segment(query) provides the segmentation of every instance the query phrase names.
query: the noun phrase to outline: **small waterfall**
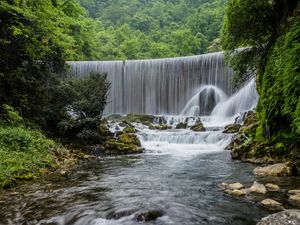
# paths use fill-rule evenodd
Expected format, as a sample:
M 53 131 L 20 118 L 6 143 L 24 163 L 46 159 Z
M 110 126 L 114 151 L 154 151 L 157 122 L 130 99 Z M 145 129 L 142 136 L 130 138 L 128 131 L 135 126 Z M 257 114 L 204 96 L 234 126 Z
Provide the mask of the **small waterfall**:
M 258 94 L 256 90 L 255 79 L 253 78 L 242 87 L 239 91 L 234 94 L 227 100 L 223 102 L 220 102 L 213 110 L 211 115 L 217 117 L 224 118 L 228 118 L 236 116 L 240 113 L 251 110 L 256 107 L 258 100 Z
M 204 85 L 197 94 L 195 94 L 187 104 L 183 110 L 181 114 L 181 115 L 186 116 L 192 116 L 209 115 L 217 104 L 217 103 L 225 101 L 227 98 L 227 96 L 222 90 L 215 86 L 209 85 Z
M 224 60 L 224 55 L 221 51 L 217 53 L 213 53 L 195 56 L 172 58 L 145 60 L 107 61 L 81 62 L 68 62 L 71 68 L 72 74 L 79 77 L 85 76 L 92 72 L 106 73 L 109 80 L 112 84 L 108 99 L 109 104 L 106 106 L 105 114 L 122 114 L 135 113 L 142 114 L 179 115 L 182 111 L 189 100 L 199 91 L 199 87 L 207 85 L 214 86 L 223 91 L 227 95 L 231 95 L 233 91 L 231 83 L 232 71 L 227 65 Z M 216 89 L 207 89 L 200 94 L 200 98 L 207 98 L 203 111 L 201 106 L 198 111 L 198 114 L 208 114 L 214 105 L 209 103 L 209 99 L 218 100 Z

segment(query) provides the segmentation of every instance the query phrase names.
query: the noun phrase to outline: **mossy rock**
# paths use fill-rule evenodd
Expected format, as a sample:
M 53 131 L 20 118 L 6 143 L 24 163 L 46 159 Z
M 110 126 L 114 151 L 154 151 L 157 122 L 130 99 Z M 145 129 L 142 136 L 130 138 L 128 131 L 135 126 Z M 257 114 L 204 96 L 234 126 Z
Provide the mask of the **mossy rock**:
M 113 135 L 113 134 L 109 129 L 107 123 L 101 122 L 98 127 L 98 132 L 100 136 L 105 138 L 106 137 L 112 137 Z
M 155 118 L 155 116 L 151 115 L 145 115 L 133 114 L 129 114 L 124 118 L 130 122 L 135 122 L 139 123 L 148 122 L 152 123 Z
M 140 149 L 137 145 L 131 144 L 129 144 L 123 143 L 114 139 L 111 139 L 105 142 L 105 150 L 107 154 L 125 154 L 140 153 L 142 152 L 141 147 Z
M 181 122 L 176 125 L 176 129 L 186 129 L 188 126 L 189 125 L 185 122 Z
M 136 133 L 137 131 L 135 128 L 131 127 L 127 127 L 123 129 L 123 133 Z
M 123 121 L 119 123 L 119 126 L 124 127 L 134 127 L 130 121 L 126 120 L 121 120 Z
M 124 116 L 117 114 L 111 114 L 113 115 L 108 115 L 110 116 L 106 117 L 107 120 L 112 121 L 119 121 L 123 119 L 124 117 Z
M 156 124 L 155 129 L 160 130 L 167 130 L 172 128 L 172 127 L 166 124 L 164 125 L 157 125 Z
M 195 131 L 196 132 L 202 132 L 206 130 L 204 127 L 202 122 L 201 121 L 197 121 L 195 125 L 191 126 L 191 130 Z
M 4 189 L 14 188 L 12 187 L 16 186 L 16 181 L 12 179 L 8 179 L 0 182 L 0 187 Z
M 236 133 L 240 130 L 241 126 L 240 124 L 230 124 L 226 126 L 225 127 L 223 133 Z
M 135 134 L 131 134 L 125 133 L 126 134 L 119 135 L 119 142 L 126 144 L 135 145 L 139 147 L 141 146 L 140 140 L 138 138 Z
M 152 125 L 152 124 L 147 127 L 151 130 L 155 130 L 156 129 L 154 125 Z

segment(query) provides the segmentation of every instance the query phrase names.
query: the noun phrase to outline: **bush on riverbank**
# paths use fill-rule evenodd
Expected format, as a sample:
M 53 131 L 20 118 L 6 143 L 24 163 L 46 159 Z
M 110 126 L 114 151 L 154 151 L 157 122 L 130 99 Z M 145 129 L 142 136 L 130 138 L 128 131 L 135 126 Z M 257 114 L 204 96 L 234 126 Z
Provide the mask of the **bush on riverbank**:
M 31 179 L 40 174 L 44 174 L 45 170 L 57 168 L 56 157 L 66 154 L 66 150 L 56 144 L 54 141 L 47 138 L 39 131 L 35 130 L 31 130 L 21 126 L 13 127 L 1 126 L 0 129 L 0 186 L 4 188 L 13 186 L 17 180 L 24 179 Z

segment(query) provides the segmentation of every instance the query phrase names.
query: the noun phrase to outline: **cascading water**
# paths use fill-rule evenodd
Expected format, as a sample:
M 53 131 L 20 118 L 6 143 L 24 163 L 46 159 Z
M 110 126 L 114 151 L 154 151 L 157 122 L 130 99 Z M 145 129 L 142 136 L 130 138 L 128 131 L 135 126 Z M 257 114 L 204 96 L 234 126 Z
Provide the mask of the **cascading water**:
M 224 61 L 224 53 L 218 52 L 198 56 L 145 60 L 107 61 L 83 62 L 67 62 L 71 67 L 72 73 L 79 77 L 85 76 L 92 72 L 106 73 L 112 87 L 110 91 L 108 101 L 109 103 L 105 110 L 105 114 L 125 114 L 132 113 L 158 115 L 162 115 L 169 125 L 175 126 L 180 122 L 191 121 L 191 117 L 200 118 L 209 131 L 198 133 L 188 129 L 183 131 L 152 131 L 144 128 L 140 129 L 140 136 L 143 146 L 147 149 L 160 151 L 164 148 L 171 149 L 183 149 L 187 155 L 187 149 L 202 150 L 222 150 L 230 140 L 230 136 L 223 134 L 221 130 L 224 125 L 234 122 L 234 118 L 241 112 L 252 109 L 255 105 L 257 101 L 257 96 L 254 79 L 234 94 L 231 80 L 233 72 Z M 195 123 L 196 119 L 194 119 L 189 125 Z
M 79 77 L 85 76 L 92 72 L 106 73 L 108 79 L 112 84 L 108 99 L 109 104 L 106 106 L 105 114 L 124 114 L 133 113 L 144 114 L 177 115 L 181 113 L 186 104 L 199 89 L 199 87 L 210 85 L 222 90 L 228 95 L 232 95 L 233 89 L 231 83 L 232 71 L 227 65 L 224 60 L 224 54 L 221 52 L 202 55 L 186 57 L 146 60 L 107 61 L 81 62 L 68 62 L 71 68 L 72 74 Z M 207 113 L 212 109 L 212 104 L 208 110 L 204 110 L 203 113 Z M 210 90 L 206 95 L 215 95 Z M 204 91 L 201 98 L 206 98 Z M 202 112 L 201 108 L 199 112 Z

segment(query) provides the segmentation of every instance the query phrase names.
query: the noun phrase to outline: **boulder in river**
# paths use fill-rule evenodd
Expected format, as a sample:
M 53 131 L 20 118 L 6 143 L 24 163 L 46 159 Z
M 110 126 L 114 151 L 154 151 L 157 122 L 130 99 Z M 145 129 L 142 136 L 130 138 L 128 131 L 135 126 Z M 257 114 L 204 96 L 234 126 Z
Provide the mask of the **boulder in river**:
M 244 185 L 240 183 L 237 182 L 237 183 L 228 184 L 227 187 L 227 188 L 232 190 L 237 189 L 237 190 L 244 189 Z
M 270 183 L 268 183 L 265 185 L 268 191 L 277 192 L 281 191 L 280 190 L 280 187 L 278 185 Z
M 176 129 L 186 129 L 188 125 L 186 122 L 181 122 L 176 125 Z
M 137 216 L 136 214 L 136 220 L 139 221 L 146 221 L 144 222 L 149 221 L 156 220 L 157 218 L 162 216 L 163 215 L 161 211 L 157 210 L 153 210 L 146 212 L 138 214 Z
M 277 163 L 279 164 L 275 164 L 263 167 L 259 167 L 255 168 L 253 172 L 255 175 L 264 176 L 292 176 L 293 174 L 293 168 L 287 164 L 285 163 Z
M 241 125 L 239 124 L 230 124 L 226 126 L 225 127 L 223 133 L 237 133 L 241 127 Z
M 255 181 L 253 184 L 248 190 L 250 193 L 262 194 L 266 194 L 267 190 L 265 186 L 264 185 L 259 183 Z
M 290 195 L 288 200 L 291 205 L 300 206 L 300 193 L 295 194 L 291 195 Z
M 191 126 L 191 130 L 192 130 L 196 132 L 201 132 L 206 130 L 204 127 L 203 123 L 199 120 L 194 124 L 196 125 Z
M 284 209 L 281 203 L 278 202 L 272 199 L 265 199 L 262 201 L 261 202 L 262 205 L 270 210 L 279 211 L 284 210 Z
M 236 196 L 242 196 L 246 195 L 246 191 L 244 189 L 240 189 L 239 191 L 239 189 L 235 189 L 231 190 L 232 189 L 226 189 L 224 192 L 231 195 Z
M 260 222 L 257 223 L 257 225 L 299 225 L 300 223 L 300 210 L 284 210 L 284 211 L 273 214 L 266 217 L 262 218 Z

